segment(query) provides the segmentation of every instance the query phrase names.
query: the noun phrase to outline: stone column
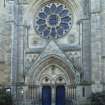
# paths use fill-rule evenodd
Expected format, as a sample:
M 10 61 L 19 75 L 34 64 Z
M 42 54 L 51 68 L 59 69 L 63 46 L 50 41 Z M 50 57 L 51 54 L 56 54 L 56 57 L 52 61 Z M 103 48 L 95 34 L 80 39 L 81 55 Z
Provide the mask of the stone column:
M 102 51 L 102 34 L 101 29 L 102 31 L 101 26 L 101 1 L 103 0 L 91 0 L 91 59 L 92 67 L 91 65 L 92 72 L 91 70 L 92 76 L 92 80 L 94 84 L 92 86 L 92 91 L 95 92 L 102 91 L 101 78 L 102 80 L 102 70 L 101 66 L 102 67 L 101 63 L 102 61 L 101 57 L 102 53 L 101 55 Z
M 9 15 L 9 20 L 11 23 L 11 33 L 12 39 L 11 54 L 11 81 L 12 85 L 11 89 L 12 93 L 13 94 L 15 99 L 16 99 L 20 96 L 17 95 L 19 95 L 17 83 L 23 82 L 22 78 L 23 74 L 22 75 L 24 67 L 23 66 L 24 62 L 23 55 L 24 55 L 23 42 L 24 35 L 23 34 L 23 22 L 22 15 L 23 15 L 22 11 L 23 7 L 22 9 L 22 4 L 18 2 L 20 1 L 18 0 L 10 0 L 9 2 L 8 0 L 9 9 L 10 7 L 9 11 L 10 17 Z M 19 102 L 15 103 L 18 104 L 18 103 Z
M 55 105 L 55 103 L 56 99 L 55 101 L 56 93 L 56 86 L 52 85 L 51 89 L 52 99 L 52 103 L 50 104 Z
M 89 13 L 90 9 L 90 1 L 88 0 L 83 0 L 83 19 L 81 19 L 82 29 L 82 67 L 84 74 L 83 79 L 86 81 L 90 81 L 91 79 L 91 31 L 90 28 L 91 30 L 90 25 L 91 27 L 90 22 L 90 11 Z
M 91 40 L 90 25 L 90 20 L 88 19 L 83 19 L 82 22 L 82 32 L 83 30 L 82 35 L 82 68 L 84 72 L 83 75 L 84 75 L 83 78 L 85 81 L 91 81 Z
M 15 100 L 16 97 L 16 86 L 17 76 L 18 64 L 17 49 L 18 51 L 17 45 L 18 41 L 17 41 L 16 26 L 16 12 L 15 1 L 8 1 L 8 6 L 7 4 L 9 16 L 9 21 L 11 25 L 11 41 L 12 39 L 11 48 L 11 91 L 14 97 Z
M 103 90 L 105 90 L 105 0 L 101 0 L 100 4 L 101 3 L 100 5 L 101 9 L 101 27 L 102 33 L 101 31 L 102 35 L 102 51 L 101 49 L 102 53 L 102 80 L 103 86 Z
M 16 20 L 17 24 L 16 23 L 17 27 L 17 38 L 18 42 L 17 45 L 18 51 L 17 49 L 18 63 L 17 61 L 18 65 L 18 71 L 17 76 L 18 82 L 24 82 L 23 78 L 24 64 L 24 42 L 23 44 L 24 40 L 24 32 L 23 17 L 23 3 L 22 5 L 21 1 L 17 0 L 16 2 L 17 10 L 17 16 Z
M 81 53 L 82 59 L 82 64 L 83 78 L 82 78 L 84 82 L 87 82 L 84 84 L 91 82 L 91 23 L 90 19 L 91 21 L 90 8 L 90 0 L 83 0 L 82 2 L 83 10 L 82 19 L 80 21 L 80 25 L 83 25 L 81 26 L 82 30 L 81 28 L 82 32 L 82 55 Z M 91 88 L 89 87 L 86 87 L 90 89 L 86 89 L 85 90 L 85 96 L 82 96 L 82 98 L 83 100 L 91 94 L 91 92 Z M 78 89 L 81 88 L 82 91 L 82 85 L 81 87 L 78 87 Z M 81 90 L 81 94 L 83 94 L 83 90 L 82 92 Z M 88 90 L 89 90 L 90 90 L 89 92 Z

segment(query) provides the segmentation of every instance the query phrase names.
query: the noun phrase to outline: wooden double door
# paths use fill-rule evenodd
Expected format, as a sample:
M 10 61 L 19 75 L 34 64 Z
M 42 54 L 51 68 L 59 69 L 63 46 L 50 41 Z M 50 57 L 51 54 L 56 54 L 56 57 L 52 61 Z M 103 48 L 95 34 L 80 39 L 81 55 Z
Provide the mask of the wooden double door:
M 65 105 L 65 86 L 61 85 L 60 85 L 56 87 L 55 92 L 55 97 L 54 95 L 55 101 L 55 105 Z M 52 105 L 52 90 L 51 86 L 43 86 L 42 91 L 42 105 Z

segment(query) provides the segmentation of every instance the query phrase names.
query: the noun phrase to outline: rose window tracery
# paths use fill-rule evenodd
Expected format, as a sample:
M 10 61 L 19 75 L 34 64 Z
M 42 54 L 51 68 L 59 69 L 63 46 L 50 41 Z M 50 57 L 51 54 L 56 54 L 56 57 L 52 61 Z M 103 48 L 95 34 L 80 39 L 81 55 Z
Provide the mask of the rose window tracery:
M 66 8 L 66 6 L 60 3 L 52 3 L 48 4 L 40 9 L 35 19 L 35 21 L 34 26 L 37 33 L 44 38 L 58 38 L 63 36 L 68 32 L 70 31 L 72 24 L 72 15 L 68 8 Z

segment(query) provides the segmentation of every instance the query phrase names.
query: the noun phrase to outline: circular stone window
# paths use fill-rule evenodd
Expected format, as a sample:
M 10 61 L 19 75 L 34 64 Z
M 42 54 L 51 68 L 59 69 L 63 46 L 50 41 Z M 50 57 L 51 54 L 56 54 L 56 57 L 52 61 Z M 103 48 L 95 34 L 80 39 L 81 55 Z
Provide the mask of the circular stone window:
M 36 31 L 38 34 L 39 35 L 44 38 L 58 38 L 62 37 L 67 34 L 70 30 L 72 25 L 72 14 L 68 8 L 66 8 L 64 4 L 58 3 L 52 3 L 48 4 L 40 9 L 36 17 L 35 18 L 34 27 Z

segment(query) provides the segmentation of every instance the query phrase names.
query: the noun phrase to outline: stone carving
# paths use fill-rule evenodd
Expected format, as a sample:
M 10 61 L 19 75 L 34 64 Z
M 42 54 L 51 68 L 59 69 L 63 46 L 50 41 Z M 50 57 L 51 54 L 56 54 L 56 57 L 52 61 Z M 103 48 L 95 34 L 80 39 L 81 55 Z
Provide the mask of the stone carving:
M 72 24 L 72 16 L 68 9 L 65 6 L 65 5 L 58 3 L 51 3 L 47 5 L 40 10 L 37 17 L 35 17 L 35 29 L 39 35 L 40 34 L 43 38 L 58 38 L 63 36 L 69 31 L 70 31 Z

